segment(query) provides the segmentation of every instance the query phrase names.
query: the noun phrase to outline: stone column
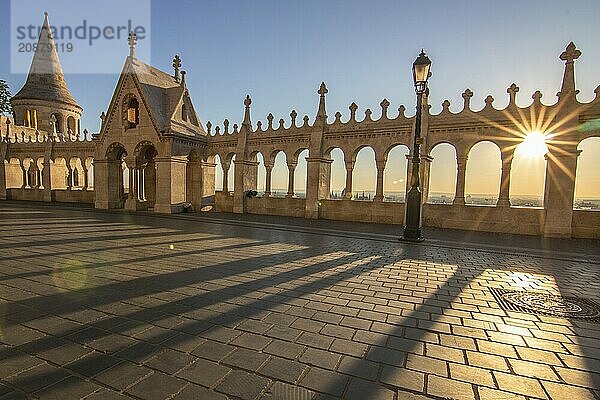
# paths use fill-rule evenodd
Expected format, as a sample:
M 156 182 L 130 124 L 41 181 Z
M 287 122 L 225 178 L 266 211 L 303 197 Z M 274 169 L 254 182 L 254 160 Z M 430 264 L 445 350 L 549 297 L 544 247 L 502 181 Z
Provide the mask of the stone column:
M 37 162 L 36 160 L 33 160 L 29 168 L 30 172 L 29 174 L 31 177 L 30 187 L 34 189 L 38 189 L 39 187 L 38 173 Z
M 215 197 L 214 199 L 215 192 L 215 170 L 216 164 L 202 161 L 201 164 L 202 181 L 201 196 L 201 205 L 203 206 L 207 204 L 215 204 Z
M 134 161 L 126 162 L 129 168 L 129 191 L 127 200 L 125 202 L 125 210 L 136 211 L 137 209 L 138 202 L 137 179 L 137 172 L 138 170 L 136 166 Z
M 351 199 L 352 197 L 352 179 L 354 162 L 345 162 L 346 168 L 346 179 L 345 192 L 344 199 Z
M 66 188 L 67 190 L 71 190 L 73 185 L 73 174 L 71 166 L 69 161 L 66 161 L 67 177 Z
M 295 169 L 297 164 L 295 163 L 287 163 L 288 169 L 289 178 L 288 179 L 288 189 L 286 197 L 290 198 L 294 196 L 294 183 Z
M 88 169 L 85 162 L 85 159 L 83 159 L 81 165 L 82 163 L 83 179 L 82 191 L 87 191 L 89 182 L 88 181 Z
M 332 159 L 317 157 L 307 157 L 307 182 L 306 195 L 305 218 L 309 218 L 316 219 L 320 217 L 320 209 L 321 199 L 329 199 L 330 189 L 330 180 Z
M 22 159 L 19 159 L 19 163 L 22 171 L 22 185 L 21 189 L 25 190 L 24 189 L 27 187 L 27 171 L 24 166 L 24 163 Z
M 51 162 L 50 158 L 48 154 L 44 158 L 44 162 L 42 170 L 42 180 L 44 188 L 44 202 L 52 202 L 52 193 L 51 170 Z
M 145 196 L 148 206 L 149 207 L 153 207 L 156 201 L 156 164 L 152 161 L 147 164 L 144 172 L 145 176 L 144 182 L 145 188 Z
M 230 167 L 230 162 L 224 162 L 223 165 L 223 185 L 222 191 L 226 194 L 228 195 L 229 194 L 228 183 L 228 174 Z
M 233 209 L 233 213 L 246 213 L 248 197 L 245 195 L 247 191 L 256 189 L 257 175 L 257 167 L 259 163 L 257 161 L 243 160 L 238 160 L 238 156 L 236 156 L 235 165 L 235 185 Z
M 513 150 L 505 149 L 501 152 L 502 165 L 501 176 L 499 195 L 497 207 L 510 207 L 510 180 L 511 168 L 514 154 Z
M 0 200 L 6 200 L 7 196 L 6 183 L 6 168 L 5 163 L 7 147 L 0 137 Z
M 386 160 L 376 160 L 377 175 L 376 188 L 375 195 L 373 200 L 376 202 L 382 202 L 384 198 L 383 190 L 384 178 L 384 173 L 386 162 Z
M 457 175 L 455 197 L 452 205 L 465 205 L 465 176 L 466 170 L 467 156 L 457 156 Z
M 265 192 L 264 197 L 270 197 L 271 195 L 271 181 L 273 165 L 271 164 L 267 164 L 265 163 L 266 174 L 265 187 Z

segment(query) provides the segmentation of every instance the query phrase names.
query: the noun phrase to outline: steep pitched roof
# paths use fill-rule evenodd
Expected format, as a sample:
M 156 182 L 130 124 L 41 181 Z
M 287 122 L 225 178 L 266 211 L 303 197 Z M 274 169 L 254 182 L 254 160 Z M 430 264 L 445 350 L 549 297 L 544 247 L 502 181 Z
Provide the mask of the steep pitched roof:
M 25 85 L 21 89 L 13 98 L 13 100 L 43 100 L 62 103 L 81 108 L 74 99 L 70 93 L 66 84 L 53 37 L 51 31 L 47 12 L 45 17 L 36 48 Z

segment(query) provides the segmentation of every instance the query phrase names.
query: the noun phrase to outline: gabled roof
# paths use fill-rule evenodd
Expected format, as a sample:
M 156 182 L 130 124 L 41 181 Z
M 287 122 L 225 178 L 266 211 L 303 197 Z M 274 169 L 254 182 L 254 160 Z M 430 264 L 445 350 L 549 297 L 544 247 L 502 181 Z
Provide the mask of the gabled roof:
M 66 84 L 53 37 L 51 31 L 47 12 L 45 17 L 27 79 L 25 84 L 18 93 L 13 96 L 12 100 L 41 100 L 64 103 L 81 109 L 70 93 Z

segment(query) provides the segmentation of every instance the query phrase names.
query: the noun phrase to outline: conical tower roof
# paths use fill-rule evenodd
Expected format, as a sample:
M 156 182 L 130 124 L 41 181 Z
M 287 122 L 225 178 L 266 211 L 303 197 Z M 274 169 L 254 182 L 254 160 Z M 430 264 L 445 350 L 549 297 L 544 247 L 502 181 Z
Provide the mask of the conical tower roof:
M 74 99 L 70 93 L 67 87 L 51 30 L 47 12 L 46 11 L 44 21 L 25 85 L 21 89 L 12 99 L 15 100 L 42 100 L 63 103 L 81 108 Z

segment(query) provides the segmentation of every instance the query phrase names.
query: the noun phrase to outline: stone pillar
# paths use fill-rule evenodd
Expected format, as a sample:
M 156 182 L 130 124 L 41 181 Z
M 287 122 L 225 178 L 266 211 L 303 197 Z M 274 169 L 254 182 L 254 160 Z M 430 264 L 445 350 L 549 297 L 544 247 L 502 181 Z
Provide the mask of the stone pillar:
M 31 188 L 35 189 L 39 189 L 40 183 L 38 179 L 38 172 L 37 161 L 33 160 L 29 168 L 29 173 L 31 182 L 30 183 Z
M 316 219 L 320 217 L 320 200 L 329 198 L 330 190 L 330 180 L 332 159 L 316 157 L 307 157 L 307 182 L 306 195 L 305 218 Z
M 192 206 L 195 211 L 199 211 L 202 207 L 202 191 L 203 179 L 201 160 L 194 159 L 189 161 L 188 160 L 187 173 L 186 179 L 187 177 L 186 199 Z
M 386 164 L 386 160 L 376 160 L 377 175 L 376 188 L 375 195 L 373 200 L 376 202 L 382 202 L 384 198 L 383 190 L 384 178 L 384 172 Z
M 202 182 L 201 195 L 201 205 L 203 206 L 207 204 L 215 204 L 214 194 L 215 196 L 215 170 L 216 164 L 202 161 L 201 164 Z
M 465 205 L 465 176 L 466 170 L 467 156 L 457 156 L 457 175 L 455 197 L 452 205 Z
M 156 164 L 152 161 L 146 165 L 144 172 L 145 176 L 144 182 L 145 186 L 145 195 L 148 207 L 154 207 L 156 200 Z
M 421 181 L 422 201 L 423 204 L 427 203 L 428 199 L 429 191 L 429 180 L 431 163 L 433 159 L 431 156 L 425 155 L 421 155 L 421 161 L 420 165 L 421 169 Z
M 24 190 L 27 186 L 27 171 L 24 166 L 24 163 L 22 159 L 19 159 L 19 163 L 22 171 L 22 184 L 21 189 Z
M 53 202 L 52 193 L 51 168 L 51 160 L 48 154 L 44 158 L 44 162 L 42 170 L 42 180 L 44 188 L 44 193 L 43 197 L 45 202 Z
M 69 161 L 67 159 L 66 162 L 67 175 L 66 184 L 66 188 L 67 190 L 71 190 L 73 185 L 73 173 L 72 168 Z
M 235 183 L 233 211 L 235 213 L 246 213 L 246 203 L 248 199 L 245 194 L 249 190 L 255 190 L 257 185 L 257 167 L 259 163 L 256 161 L 242 160 L 238 160 L 236 155 L 235 166 Z
M 89 182 L 88 181 L 88 169 L 85 162 L 85 159 L 83 159 L 81 165 L 82 163 L 83 179 L 82 191 L 87 191 Z
M 270 197 L 271 195 L 271 180 L 273 165 L 271 164 L 266 164 L 265 162 L 266 175 L 265 186 L 265 190 L 264 197 Z
M 545 210 L 545 222 L 543 231 L 544 237 L 563 237 L 567 238 L 571 237 L 572 229 L 573 203 L 574 199 L 575 179 L 578 157 L 581 151 L 574 146 L 571 150 L 561 149 L 550 149 L 546 156 L 547 164 L 545 186 L 544 206 Z
M 498 201 L 497 203 L 497 207 L 510 207 L 510 179 L 511 169 L 514 153 L 512 149 L 503 149 L 501 152 L 502 167 L 501 174 L 500 188 Z
M 289 178 L 288 179 L 288 189 L 286 197 L 290 198 L 294 196 L 294 185 L 295 169 L 297 165 L 296 163 L 287 163 L 288 169 Z
M 2 140 L 0 131 L 0 200 L 6 200 L 7 196 L 6 185 L 6 168 L 5 164 L 7 149 L 6 143 Z M 7 131 L 8 129 L 8 123 L 7 125 Z
M 222 166 L 223 166 L 223 182 L 222 187 L 223 185 L 222 191 L 226 194 L 228 195 L 229 194 L 228 183 L 228 174 L 230 166 L 231 165 L 230 162 L 224 162 Z
M 345 161 L 346 169 L 346 179 L 345 192 L 344 199 L 351 199 L 352 197 L 352 186 L 353 170 L 354 162 L 348 161 L 346 163 Z
M 135 161 L 126 161 L 127 165 L 129 168 L 129 191 L 127 200 L 125 202 L 125 210 L 136 211 L 138 208 L 138 194 L 137 185 L 138 187 L 137 174 L 138 169 L 136 166 Z

